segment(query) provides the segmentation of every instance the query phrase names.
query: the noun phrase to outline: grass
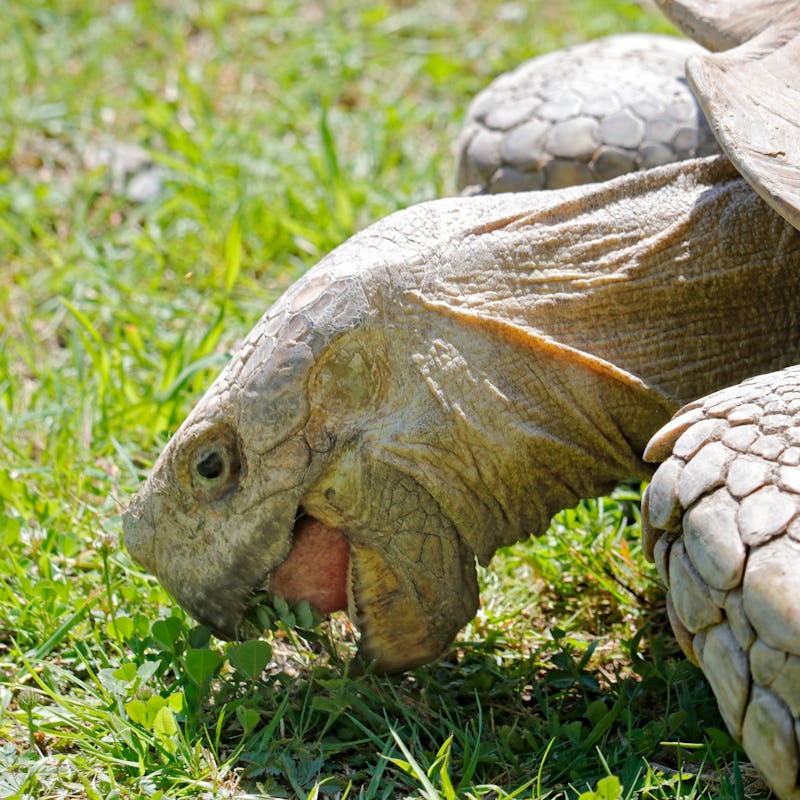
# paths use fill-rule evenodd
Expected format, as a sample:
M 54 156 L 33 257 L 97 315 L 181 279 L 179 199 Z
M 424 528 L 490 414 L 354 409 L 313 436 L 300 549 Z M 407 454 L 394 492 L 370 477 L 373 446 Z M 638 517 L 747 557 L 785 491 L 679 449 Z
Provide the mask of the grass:
M 663 605 L 652 571 L 643 564 L 638 531 L 638 487 L 620 487 L 613 498 L 585 503 L 559 516 L 545 538 L 502 552 L 482 578 L 483 608 L 446 659 L 396 679 L 348 676 L 354 632 L 337 617 L 304 638 L 289 625 L 265 640 L 228 646 L 194 625 L 153 580 L 134 566 L 120 544 L 120 509 L 186 412 L 266 306 L 301 272 L 355 230 L 401 206 L 453 192 L 453 143 L 468 99 L 494 76 L 532 54 L 612 31 L 667 29 L 658 17 L 624 2 L 443 2 L 250 2 L 11 0 L 0 24 L 0 377 L 0 798 L 453 797 L 617 798 L 742 797 L 747 773 L 700 674 L 680 658 L 664 627 Z M 160 175 L 161 191 L 143 203 L 128 199 L 130 177 L 101 162 L 108 142 L 134 143 L 145 150 Z

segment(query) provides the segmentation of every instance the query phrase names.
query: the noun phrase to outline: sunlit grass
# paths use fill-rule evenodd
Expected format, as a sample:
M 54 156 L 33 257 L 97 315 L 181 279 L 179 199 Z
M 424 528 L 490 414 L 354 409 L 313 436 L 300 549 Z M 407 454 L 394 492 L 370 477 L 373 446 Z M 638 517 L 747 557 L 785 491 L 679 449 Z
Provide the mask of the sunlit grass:
M 495 75 L 537 52 L 615 30 L 667 29 L 657 18 L 623 2 L 322 3 L 124 2 L 110 4 L 38 0 L 7 4 L 0 23 L 0 362 L 0 798 L 301 797 L 554 797 L 592 791 L 600 797 L 741 797 L 741 771 L 700 673 L 681 660 L 664 632 L 660 595 L 638 544 L 638 486 L 562 514 L 545 538 L 500 553 L 483 579 L 483 608 L 447 658 L 398 679 L 348 676 L 354 632 L 338 617 L 304 640 L 290 628 L 246 648 L 219 643 L 189 621 L 157 584 L 133 565 L 120 544 L 119 511 L 169 436 L 256 319 L 292 280 L 352 232 L 399 207 L 453 192 L 453 144 L 468 100 Z M 159 176 L 160 190 L 143 203 L 125 196 L 130 177 L 101 162 L 99 150 L 115 141 L 143 148 Z

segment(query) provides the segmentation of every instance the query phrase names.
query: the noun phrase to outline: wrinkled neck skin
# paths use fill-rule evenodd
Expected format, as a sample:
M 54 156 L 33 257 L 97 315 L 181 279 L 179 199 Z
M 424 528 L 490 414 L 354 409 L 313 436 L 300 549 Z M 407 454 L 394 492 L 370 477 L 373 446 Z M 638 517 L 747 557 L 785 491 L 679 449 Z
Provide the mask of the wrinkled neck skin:
M 281 562 L 291 564 L 292 522 L 299 509 L 345 534 L 349 547 L 349 611 L 361 631 L 361 654 L 389 672 L 430 660 L 443 651 L 478 606 L 474 559 L 487 564 L 497 547 L 545 530 L 553 513 L 583 498 L 605 492 L 619 479 L 650 475 L 640 456 L 648 439 L 680 404 L 760 371 L 777 369 L 799 360 L 800 340 L 792 298 L 800 291 L 800 236 L 761 201 L 723 158 L 668 166 L 601 184 L 551 192 L 439 200 L 393 214 L 342 245 L 287 291 L 250 334 L 232 361 L 168 446 L 124 521 L 127 546 L 193 614 L 227 635 L 234 630 L 250 592 Z M 194 474 L 212 450 L 225 454 L 225 474 L 207 481 Z
M 330 524 L 347 526 L 354 508 L 361 517 L 374 513 L 371 502 L 383 503 L 383 486 L 404 476 L 429 495 L 483 564 L 498 547 L 546 529 L 552 514 L 584 497 L 601 494 L 622 478 L 647 478 L 651 470 L 640 459 L 647 440 L 680 404 L 757 372 L 793 364 L 799 354 L 798 322 L 785 300 L 800 288 L 798 234 L 764 205 L 723 159 L 711 159 L 601 186 L 560 192 L 438 201 L 443 232 L 426 230 L 430 219 L 421 213 L 392 229 L 402 234 L 406 260 L 370 270 L 362 281 L 371 313 L 360 327 L 337 340 L 330 352 L 359 352 L 374 396 L 360 408 L 347 403 L 353 377 L 326 381 L 331 393 L 312 396 L 312 422 L 338 443 L 325 478 L 303 498 L 308 510 Z M 372 484 L 350 485 L 368 462 Z

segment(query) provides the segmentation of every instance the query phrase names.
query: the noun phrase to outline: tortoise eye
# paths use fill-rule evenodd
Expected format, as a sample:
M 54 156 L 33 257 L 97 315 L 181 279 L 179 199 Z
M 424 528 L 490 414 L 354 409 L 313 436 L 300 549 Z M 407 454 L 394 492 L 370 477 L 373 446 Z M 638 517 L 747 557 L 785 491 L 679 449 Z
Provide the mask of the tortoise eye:
M 211 500 L 218 500 L 237 487 L 242 469 L 239 439 L 228 426 L 219 425 L 204 433 L 196 443 L 188 462 L 192 483 L 199 494 Z
M 202 455 L 200 459 L 195 465 L 195 469 L 198 475 L 202 478 L 209 481 L 213 481 L 223 476 L 225 471 L 226 466 L 224 458 L 222 454 L 215 449 Z

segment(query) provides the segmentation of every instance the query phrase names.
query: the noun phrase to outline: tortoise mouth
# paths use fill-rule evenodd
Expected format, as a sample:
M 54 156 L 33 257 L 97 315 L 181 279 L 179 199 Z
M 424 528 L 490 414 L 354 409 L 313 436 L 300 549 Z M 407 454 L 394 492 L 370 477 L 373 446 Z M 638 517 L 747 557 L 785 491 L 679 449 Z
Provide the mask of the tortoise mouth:
M 196 620 L 209 628 L 214 635 L 221 639 L 231 641 L 251 638 L 256 631 L 264 631 L 263 627 L 254 626 L 253 611 L 258 604 L 257 598 L 265 592 L 283 599 L 292 607 L 305 599 L 321 618 L 339 610 L 347 611 L 350 592 L 350 553 L 349 542 L 342 532 L 325 525 L 299 508 L 292 528 L 290 549 L 285 559 L 262 574 L 258 580 L 247 582 L 248 586 L 242 593 L 241 577 L 243 572 L 250 571 L 258 556 L 252 556 L 250 564 L 233 571 L 226 581 L 228 588 L 216 587 L 213 593 L 207 593 L 199 600 L 180 595 L 176 598 Z M 233 575 L 238 573 L 241 579 L 237 588 Z M 233 603 L 224 603 L 224 597 L 236 598 Z
M 356 674 L 368 668 L 382 674 L 402 672 L 438 657 L 453 638 L 449 625 L 444 636 L 440 631 L 441 622 L 430 614 L 425 601 L 437 595 L 441 588 L 434 574 L 428 575 L 424 564 L 419 574 L 410 576 L 406 573 L 401 555 L 350 541 L 343 531 L 327 525 L 299 508 L 293 524 L 289 554 L 256 584 L 241 607 L 235 638 L 249 638 L 255 630 L 260 633 L 272 627 L 269 596 L 282 598 L 291 608 L 306 600 L 321 617 L 344 610 L 358 631 L 358 651 L 351 665 Z
M 306 599 L 322 616 L 348 609 L 350 546 L 346 537 L 340 530 L 330 527 L 299 509 L 293 529 L 291 548 L 286 559 L 270 572 L 265 582 L 267 589 L 292 605 Z
M 323 617 L 337 611 L 346 611 L 359 633 L 359 647 L 353 666 L 357 674 L 368 666 L 380 673 L 397 673 L 429 661 L 439 656 L 452 637 L 445 639 L 438 633 L 418 595 L 427 597 L 435 592 L 435 578 L 420 576 L 411 585 L 400 564 L 396 563 L 382 550 L 351 543 L 342 531 L 329 526 L 299 509 L 293 527 L 290 551 L 285 559 L 270 571 L 251 593 L 251 598 L 264 591 L 287 602 L 292 607 L 305 600 Z M 256 606 L 245 605 L 239 618 L 252 620 L 250 610 Z

